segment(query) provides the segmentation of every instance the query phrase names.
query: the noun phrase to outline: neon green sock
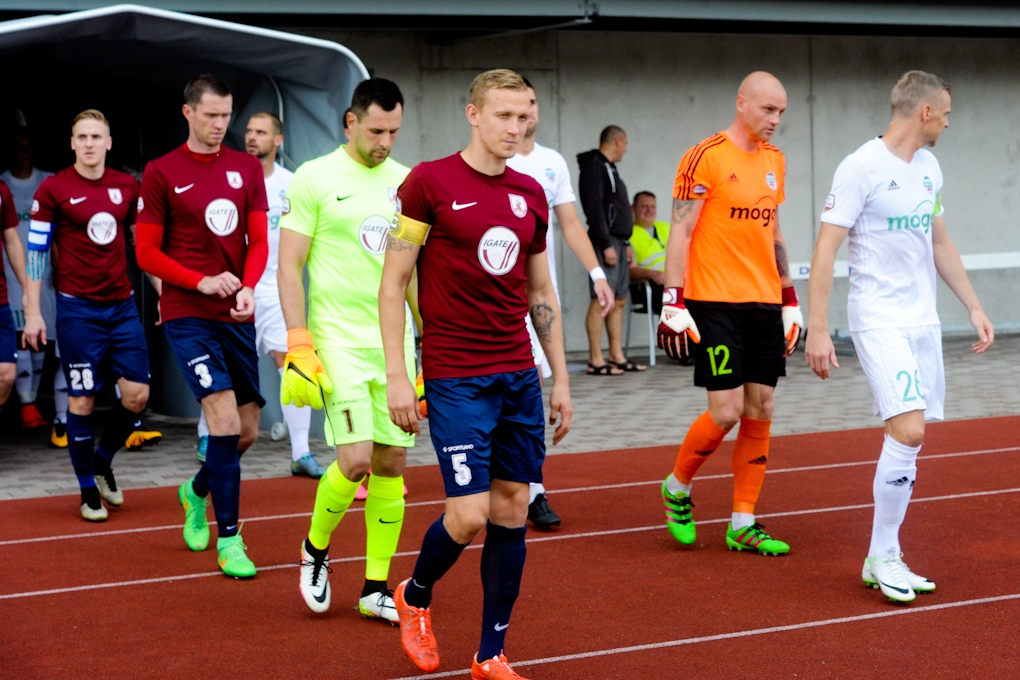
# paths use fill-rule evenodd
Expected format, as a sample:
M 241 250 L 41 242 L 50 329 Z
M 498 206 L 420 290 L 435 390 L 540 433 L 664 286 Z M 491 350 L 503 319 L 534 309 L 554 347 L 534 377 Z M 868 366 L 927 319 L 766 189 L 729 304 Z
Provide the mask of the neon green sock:
M 313 546 L 319 549 L 328 549 L 331 535 L 339 524 L 354 498 L 361 481 L 350 481 L 340 472 L 337 462 L 333 461 L 327 468 L 318 485 L 308 538 Z
M 404 517 L 405 505 L 403 490 L 403 476 L 393 478 L 383 477 L 373 474 L 369 478 L 367 499 L 365 503 L 365 516 L 367 535 L 366 558 L 366 580 L 386 581 L 391 560 L 396 551 Z

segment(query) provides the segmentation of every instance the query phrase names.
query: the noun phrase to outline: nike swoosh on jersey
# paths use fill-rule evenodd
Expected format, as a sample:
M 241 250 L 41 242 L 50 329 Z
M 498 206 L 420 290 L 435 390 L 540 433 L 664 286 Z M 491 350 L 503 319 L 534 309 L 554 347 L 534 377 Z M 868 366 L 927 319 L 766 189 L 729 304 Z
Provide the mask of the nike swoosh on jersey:
M 338 196 L 337 199 L 338 201 L 342 201 L 355 195 L 353 194 L 348 195 L 343 197 Z
M 473 206 L 477 204 L 477 202 L 473 202 L 464 204 L 458 204 L 455 200 L 451 206 L 454 211 L 465 209 Z
M 86 197 L 76 198 L 71 198 L 70 197 L 69 202 L 71 205 L 75 205 L 84 201 L 87 199 L 87 195 Z
M 188 190 L 194 186 L 194 182 L 190 184 L 183 187 L 179 187 L 175 186 L 174 190 L 176 194 L 180 194 Z

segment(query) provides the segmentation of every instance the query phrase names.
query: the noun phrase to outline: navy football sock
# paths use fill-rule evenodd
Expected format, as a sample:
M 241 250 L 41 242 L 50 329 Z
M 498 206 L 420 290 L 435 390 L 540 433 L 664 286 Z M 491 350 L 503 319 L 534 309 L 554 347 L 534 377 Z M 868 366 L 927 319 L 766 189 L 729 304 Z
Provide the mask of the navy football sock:
M 237 453 L 239 435 L 227 436 L 211 436 L 208 441 L 207 458 L 203 467 L 208 477 L 208 485 L 211 495 L 220 538 L 235 536 L 238 532 L 239 499 L 240 481 L 240 466 Z
M 481 640 L 477 658 L 481 661 L 503 653 L 506 633 L 514 604 L 518 596 L 526 557 L 525 527 L 511 529 L 490 523 L 488 525 L 481 558 L 481 572 L 484 595 L 483 601 L 482 630 Z
M 95 486 L 93 461 L 94 457 L 94 437 L 91 414 L 84 416 L 68 412 L 67 423 L 68 449 L 73 467 L 81 489 Z
M 202 498 L 207 497 L 209 493 L 208 478 L 208 473 L 205 464 L 203 464 L 192 480 L 192 489 L 196 495 Z
M 134 423 L 138 417 L 136 413 L 129 411 L 118 399 L 111 408 L 103 434 L 96 449 L 95 466 L 99 474 L 109 471 L 112 459 L 117 451 L 124 446 L 127 438 L 134 430 Z
M 443 524 L 443 515 L 432 524 L 425 535 L 412 577 L 405 590 L 405 599 L 409 605 L 420 608 L 427 608 L 431 602 L 433 586 L 455 563 L 466 546 L 458 543 L 452 539 Z

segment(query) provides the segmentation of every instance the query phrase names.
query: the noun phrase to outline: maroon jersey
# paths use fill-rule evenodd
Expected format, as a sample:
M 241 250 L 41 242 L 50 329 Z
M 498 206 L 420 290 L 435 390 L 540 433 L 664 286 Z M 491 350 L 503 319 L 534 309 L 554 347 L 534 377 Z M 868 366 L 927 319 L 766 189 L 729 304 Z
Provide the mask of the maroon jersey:
M 247 222 L 249 212 L 268 210 L 262 166 L 254 156 L 223 147 L 212 159 L 197 157 L 183 146 L 147 164 L 144 173 L 138 207 L 138 222 L 165 227 L 161 250 L 180 265 L 206 276 L 215 276 L 227 270 L 242 279 L 247 249 Z M 234 296 L 221 298 L 164 283 L 160 304 L 163 321 L 186 317 L 193 317 L 235 323 L 228 311 L 237 304 Z
M 93 180 L 81 176 L 73 166 L 45 179 L 36 192 L 32 208 L 32 221 L 52 223 L 54 243 L 59 254 L 59 262 L 55 272 L 55 288 L 59 293 L 99 301 L 127 300 L 134 293 L 127 273 L 126 244 L 125 230 L 135 223 L 135 210 L 138 194 L 138 184 L 129 174 L 106 168 L 101 179 Z
M 534 179 L 508 168 L 499 176 L 489 176 L 472 169 L 459 154 L 415 166 L 398 191 L 401 215 L 432 225 L 418 258 L 419 303 L 423 321 L 423 373 L 428 379 L 469 377 L 524 370 L 535 366 L 525 319 L 528 312 L 525 264 L 528 255 L 545 251 L 548 209 L 544 191 Z
M 8 294 L 5 273 L 2 260 L 5 252 L 5 245 L 2 235 L 5 230 L 19 227 L 19 219 L 11 192 L 7 184 L 0 179 L 0 305 L 8 304 Z

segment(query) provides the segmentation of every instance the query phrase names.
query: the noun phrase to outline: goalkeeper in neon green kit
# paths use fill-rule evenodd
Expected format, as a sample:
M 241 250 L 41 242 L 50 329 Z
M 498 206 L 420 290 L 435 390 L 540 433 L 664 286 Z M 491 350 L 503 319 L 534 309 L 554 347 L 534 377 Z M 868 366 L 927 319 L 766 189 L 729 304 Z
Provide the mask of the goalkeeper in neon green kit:
M 300 592 L 311 610 L 324 613 L 330 606 L 328 551 L 331 536 L 354 499 L 358 488 L 371 467 L 364 513 L 367 531 L 366 582 L 358 605 L 362 616 L 396 622 L 397 618 L 387 580 L 390 560 L 395 553 L 404 517 L 403 475 L 407 449 L 415 440 L 390 422 L 386 393 L 387 380 L 378 315 L 378 292 L 389 225 L 396 210 L 396 191 L 410 170 L 388 157 L 401 123 L 403 100 L 397 85 L 387 80 L 374 78 L 358 84 L 346 120 L 350 142 L 330 154 L 307 162 L 298 169 L 287 192 L 289 211 L 282 217 L 278 285 L 289 337 L 281 393 L 282 402 L 325 409 L 327 442 L 336 447 L 337 460 L 329 465 L 318 485 L 310 529 L 301 549 Z M 415 374 L 414 346 L 409 323 L 405 341 L 405 366 L 411 381 Z M 307 262 L 309 281 L 309 313 L 306 327 L 302 271 Z

